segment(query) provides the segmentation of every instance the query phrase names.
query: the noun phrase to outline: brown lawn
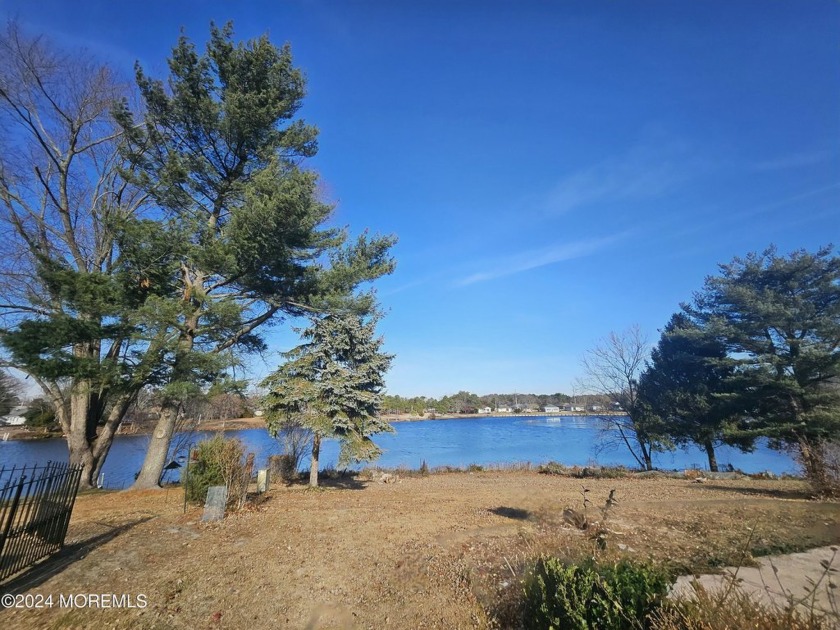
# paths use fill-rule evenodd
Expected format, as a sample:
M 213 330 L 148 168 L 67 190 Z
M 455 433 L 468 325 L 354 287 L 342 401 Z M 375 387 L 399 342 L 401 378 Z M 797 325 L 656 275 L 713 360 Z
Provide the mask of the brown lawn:
M 404 478 L 390 484 L 352 479 L 329 481 L 322 491 L 276 485 L 259 504 L 215 524 L 202 524 L 198 507 L 182 514 L 182 494 L 178 488 L 140 493 L 101 493 L 79 496 L 64 553 L 0 590 L 54 598 L 52 608 L 0 610 L 1 628 L 223 628 L 256 630 L 264 628 L 477 628 L 498 626 L 498 616 L 519 586 L 518 579 L 527 560 L 545 552 L 570 555 L 595 552 L 592 540 L 562 520 L 564 507 L 582 508 L 582 488 L 588 489 L 590 520 L 600 518 L 600 508 L 612 488 L 619 503 L 608 515 L 607 551 L 599 553 L 653 557 L 689 571 L 736 563 L 750 550 L 757 554 L 790 551 L 840 542 L 840 504 L 808 501 L 801 481 L 747 480 L 697 483 L 684 479 L 575 479 L 522 471 L 436 474 Z M 76 594 L 129 594 L 136 605 L 142 594 L 148 604 L 143 608 L 60 608 L 57 597 Z

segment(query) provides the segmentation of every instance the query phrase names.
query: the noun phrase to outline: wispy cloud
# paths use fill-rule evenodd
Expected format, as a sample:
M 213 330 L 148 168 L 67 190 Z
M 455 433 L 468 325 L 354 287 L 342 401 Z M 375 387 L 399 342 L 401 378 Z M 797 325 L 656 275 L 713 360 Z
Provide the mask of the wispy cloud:
M 754 223 L 758 217 L 769 214 L 776 210 L 807 199 L 820 196 L 826 193 L 840 189 L 840 182 L 836 182 L 808 190 L 771 202 L 761 204 L 742 210 L 729 210 L 724 207 L 717 207 L 713 209 L 698 210 L 694 212 L 695 216 L 703 217 L 702 221 L 691 224 L 682 224 L 680 228 L 670 232 L 663 232 L 661 238 L 672 240 L 679 239 L 683 240 L 699 233 L 710 232 L 719 233 L 723 230 L 741 225 Z M 822 216 L 808 212 L 803 214 L 797 213 L 796 217 L 800 219 L 799 223 L 811 221 Z M 678 220 L 674 219 L 671 225 L 678 225 Z M 778 229 L 778 222 L 773 225 Z M 829 211 L 836 213 L 836 209 Z
M 404 292 L 405 291 L 432 282 L 441 278 L 442 272 L 428 274 L 414 279 L 391 288 L 381 290 L 380 295 L 384 297 Z
M 751 166 L 754 171 L 775 171 L 801 168 L 814 165 L 829 159 L 833 154 L 828 151 L 813 151 L 811 152 L 802 152 L 776 158 L 754 162 Z
M 544 197 L 543 204 L 545 211 L 551 214 L 561 214 L 577 208 L 596 204 L 657 197 L 669 192 L 703 166 L 690 156 L 686 145 L 671 141 L 641 143 L 622 155 L 609 158 L 597 164 L 574 172 L 561 179 Z
M 545 248 L 530 250 L 495 260 L 490 264 L 488 269 L 475 273 L 456 281 L 454 286 L 464 286 L 496 279 L 516 274 L 548 265 L 588 256 L 626 237 L 631 232 L 624 232 L 600 238 L 586 239 L 558 244 Z

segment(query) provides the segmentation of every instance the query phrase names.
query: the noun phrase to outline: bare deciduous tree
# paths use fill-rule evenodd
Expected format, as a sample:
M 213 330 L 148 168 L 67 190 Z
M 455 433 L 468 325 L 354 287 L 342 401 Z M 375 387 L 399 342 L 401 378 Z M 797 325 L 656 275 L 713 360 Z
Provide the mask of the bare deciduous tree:
M 646 413 L 638 398 L 638 380 L 644 368 L 650 347 L 647 339 L 637 324 L 620 333 L 612 332 L 586 353 L 582 359 L 584 375 L 581 380 L 582 387 L 588 392 L 605 396 L 616 406 L 623 410 L 624 414 L 605 414 L 600 416 L 608 428 L 602 438 L 601 448 L 609 448 L 619 444 L 626 447 L 640 466 L 648 471 L 652 469 L 652 453 L 660 444 L 651 418 Z
M 20 394 L 22 390 L 21 383 L 16 379 L 4 371 L 0 371 L 0 416 L 8 414 L 20 401 Z
M 115 387 L 123 378 L 111 366 L 126 356 L 129 339 L 118 330 L 109 279 L 114 277 L 119 257 L 113 226 L 139 209 L 144 197 L 122 179 L 116 146 L 120 133 L 110 114 L 112 107 L 127 94 L 109 69 L 80 54 L 66 55 L 51 48 L 42 38 L 26 38 L 13 22 L 0 37 L 0 222 L 5 236 L 0 243 L 0 330 L 7 353 L 4 363 L 29 374 L 45 393 L 67 438 L 71 463 L 84 465 L 82 484 L 88 487 L 97 476 L 116 430 L 137 388 Z M 101 334 L 103 327 L 111 327 L 107 338 Z

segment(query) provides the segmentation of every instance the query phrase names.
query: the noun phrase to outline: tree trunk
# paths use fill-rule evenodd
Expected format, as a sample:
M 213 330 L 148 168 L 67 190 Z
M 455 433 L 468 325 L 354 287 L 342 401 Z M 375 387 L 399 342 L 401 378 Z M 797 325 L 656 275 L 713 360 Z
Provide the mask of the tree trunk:
M 162 473 L 166 464 L 169 448 L 176 424 L 178 410 L 177 405 L 167 405 L 163 409 L 152 435 L 141 470 L 131 489 L 136 490 L 159 487 Z
M 708 457 L 709 469 L 712 472 L 718 472 L 718 466 L 714 446 L 711 440 L 707 440 L 704 444 L 705 449 Z
M 71 449 L 69 461 L 70 466 L 82 465 L 82 471 L 79 485 L 80 489 L 89 489 L 94 487 L 93 478 L 95 466 L 90 449 L 87 445 L 80 447 L 75 447 L 71 446 L 72 442 L 68 439 L 68 448 Z
M 87 435 L 87 428 L 84 419 L 86 415 L 85 410 L 86 405 L 82 394 L 73 394 L 71 406 L 73 419 L 81 417 L 81 421 L 71 422 L 70 431 L 66 437 L 68 449 L 70 466 L 82 466 L 82 471 L 80 479 L 80 489 L 89 489 L 95 486 L 97 470 L 101 467 L 101 463 L 97 467 L 97 460 L 94 455 L 92 447 Z
M 321 436 L 315 433 L 313 437 L 312 451 L 309 483 L 310 487 L 318 487 L 318 474 L 320 447 Z
M 69 465 L 74 466 L 82 465 L 82 472 L 79 486 L 84 489 L 93 487 L 92 477 L 94 469 L 93 455 L 88 438 L 88 418 L 90 406 L 90 382 L 86 380 L 80 380 L 74 383 L 70 396 L 70 431 L 67 437 L 67 441 L 69 456 Z
M 635 449 L 631 444 L 622 426 L 611 419 L 602 417 L 604 419 L 616 429 L 617 429 L 621 438 L 634 458 L 640 466 L 645 467 L 645 464 L 637 454 Z M 644 446 L 640 443 L 642 452 L 644 453 Z
M 111 409 L 107 420 L 104 426 L 100 428 L 96 440 L 92 446 L 92 450 L 94 465 L 91 478 L 92 484 L 97 484 L 104 463 L 112 445 L 117 429 L 125 416 L 133 396 L 129 395 L 123 395 L 115 401 Z
M 647 472 L 653 470 L 652 457 L 652 450 L 650 442 L 644 438 L 639 436 L 637 432 L 637 439 L 644 462 L 644 467 Z
M 175 428 L 180 405 L 175 402 L 169 402 L 164 405 L 147 450 L 143 465 L 140 472 L 131 489 L 138 490 L 159 487 Z M 193 348 L 195 331 L 197 330 L 200 313 L 197 309 L 185 322 L 185 332 L 180 333 L 173 369 L 175 382 L 182 369 L 182 363 Z M 188 289 L 184 292 L 189 295 L 194 287 L 187 282 Z M 195 287 L 202 287 L 200 277 L 196 281 Z M 184 299 L 189 302 L 189 297 Z

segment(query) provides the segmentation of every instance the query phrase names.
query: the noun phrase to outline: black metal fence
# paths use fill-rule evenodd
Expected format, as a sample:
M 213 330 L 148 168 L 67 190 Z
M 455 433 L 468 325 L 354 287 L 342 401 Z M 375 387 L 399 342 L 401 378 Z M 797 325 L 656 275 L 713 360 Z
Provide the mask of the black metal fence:
M 60 550 L 63 545 L 80 480 L 81 468 L 50 462 L 43 466 L 0 468 L 0 582 L 43 558 Z

